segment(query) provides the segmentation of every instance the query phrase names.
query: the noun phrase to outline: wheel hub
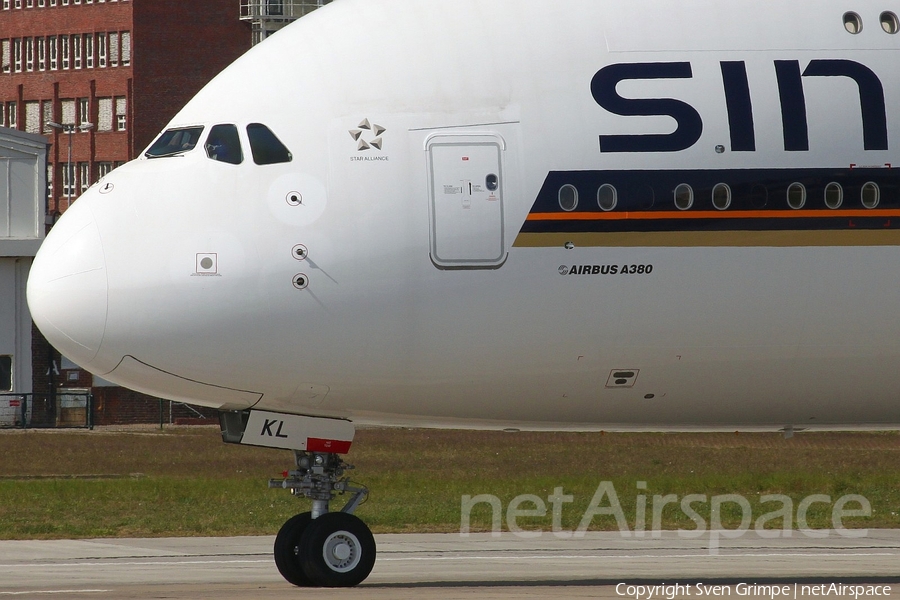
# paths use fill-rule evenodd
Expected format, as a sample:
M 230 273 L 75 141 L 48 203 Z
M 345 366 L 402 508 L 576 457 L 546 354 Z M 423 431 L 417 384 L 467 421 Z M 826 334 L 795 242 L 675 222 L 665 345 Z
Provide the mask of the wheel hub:
M 334 571 L 344 573 L 352 570 L 360 563 L 360 543 L 356 536 L 349 532 L 344 531 L 334 533 L 328 537 L 324 545 L 323 552 L 323 557 L 327 565 Z

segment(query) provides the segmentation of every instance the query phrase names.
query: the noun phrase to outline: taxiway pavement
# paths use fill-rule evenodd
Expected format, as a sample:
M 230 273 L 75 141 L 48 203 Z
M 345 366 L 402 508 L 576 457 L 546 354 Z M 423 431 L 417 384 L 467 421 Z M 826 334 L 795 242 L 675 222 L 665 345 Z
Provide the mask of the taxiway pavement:
M 865 537 L 845 537 L 829 531 L 824 538 L 810 538 L 795 530 L 789 538 L 764 539 L 751 531 L 736 539 L 721 537 L 712 551 L 708 533 L 703 538 L 680 538 L 676 532 L 625 538 L 616 533 L 589 533 L 582 538 L 561 539 L 548 532 L 532 539 L 505 533 L 498 538 L 488 534 L 388 534 L 375 536 L 379 554 L 375 569 L 364 584 L 352 590 L 298 589 L 281 580 L 271 557 L 273 537 L 63 540 L 53 541 L 0 541 L 0 598 L 71 598 L 75 600 L 149 598 L 237 600 L 277 598 L 460 598 L 471 599 L 530 598 L 628 598 L 628 588 L 617 584 L 649 585 L 681 583 L 685 587 L 673 590 L 678 598 L 707 598 L 715 585 L 723 585 L 723 598 L 767 597 L 772 600 L 876 598 L 852 593 L 849 588 L 813 588 L 824 585 L 880 585 L 880 592 L 900 598 L 900 530 L 869 530 Z M 768 587 L 765 593 L 748 593 L 752 584 L 788 586 L 790 594 L 774 599 Z

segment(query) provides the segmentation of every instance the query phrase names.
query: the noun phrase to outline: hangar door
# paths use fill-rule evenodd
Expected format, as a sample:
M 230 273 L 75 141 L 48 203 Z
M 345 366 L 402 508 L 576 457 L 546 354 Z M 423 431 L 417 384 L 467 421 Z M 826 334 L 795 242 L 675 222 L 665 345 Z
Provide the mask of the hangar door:
M 434 135 L 428 141 L 426 147 L 428 160 L 431 222 L 431 259 L 438 268 L 459 269 L 499 268 L 507 258 L 504 231 L 504 186 L 503 157 L 505 146 L 503 139 L 495 134 L 473 135 Z

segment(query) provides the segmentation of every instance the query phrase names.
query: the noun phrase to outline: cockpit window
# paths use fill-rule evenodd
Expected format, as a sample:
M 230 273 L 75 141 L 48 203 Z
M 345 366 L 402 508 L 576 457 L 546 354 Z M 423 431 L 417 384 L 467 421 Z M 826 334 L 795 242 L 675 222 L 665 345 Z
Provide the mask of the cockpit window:
M 252 123 L 247 126 L 247 131 L 254 162 L 258 165 L 265 165 L 291 162 L 292 158 L 292 154 L 266 125 L 258 123 Z
M 240 164 L 243 160 L 243 155 L 236 125 L 224 124 L 212 126 L 205 145 L 207 155 L 214 160 L 231 164 Z
M 166 130 L 153 144 L 146 152 L 145 156 L 149 158 L 157 158 L 176 155 L 192 150 L 198 142 L 203 129 L 202 125 L 197 127 L 177 128 Z

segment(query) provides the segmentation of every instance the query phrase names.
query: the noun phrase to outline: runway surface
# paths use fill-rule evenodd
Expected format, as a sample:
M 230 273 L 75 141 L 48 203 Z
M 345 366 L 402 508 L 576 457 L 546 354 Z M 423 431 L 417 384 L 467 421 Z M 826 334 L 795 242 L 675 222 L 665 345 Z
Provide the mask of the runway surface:
M 661 537 L 623 538 L 617 533 L 590 533 L 579 539 L 559 539 L 549 532 L 533 539 L 507 534 L 497 538 L 487 534 L 413 534 L 376 536 L 379 556 L 373 573 L 363 585 L 351 590 L 297 589 L 281 580 L 271 556 L 273 537 L 67 540 L 59 541 L 0 541 L 0 598 L 59 598 L 112 600 L 142 598 L 241 600 L 279 598 L 438 598 L 492 599 L 521 598 L 626 598 L 654 600 L 658 597 L 701 598 L 720 590 L 720 597 L 811 598 L 869 598 L 900 597 L 900 530 L 870 530 L 865 538 L 847 538 L 830 531 L 827 538 L 813 539 L 795 531 L 791 538 L 763 539 L 751 531 L 736 539 L 720 539 L 717 550 L 710 551 L 710 538 L 686 539 L 667 531 Z M 682 583 L 681 589 L 658 590 L 651 599 L 632 586 Z M 879 587 L 841 588 L 830 584 Z M 762 589 L 747 588 L 754 583 L 770 586 Z

